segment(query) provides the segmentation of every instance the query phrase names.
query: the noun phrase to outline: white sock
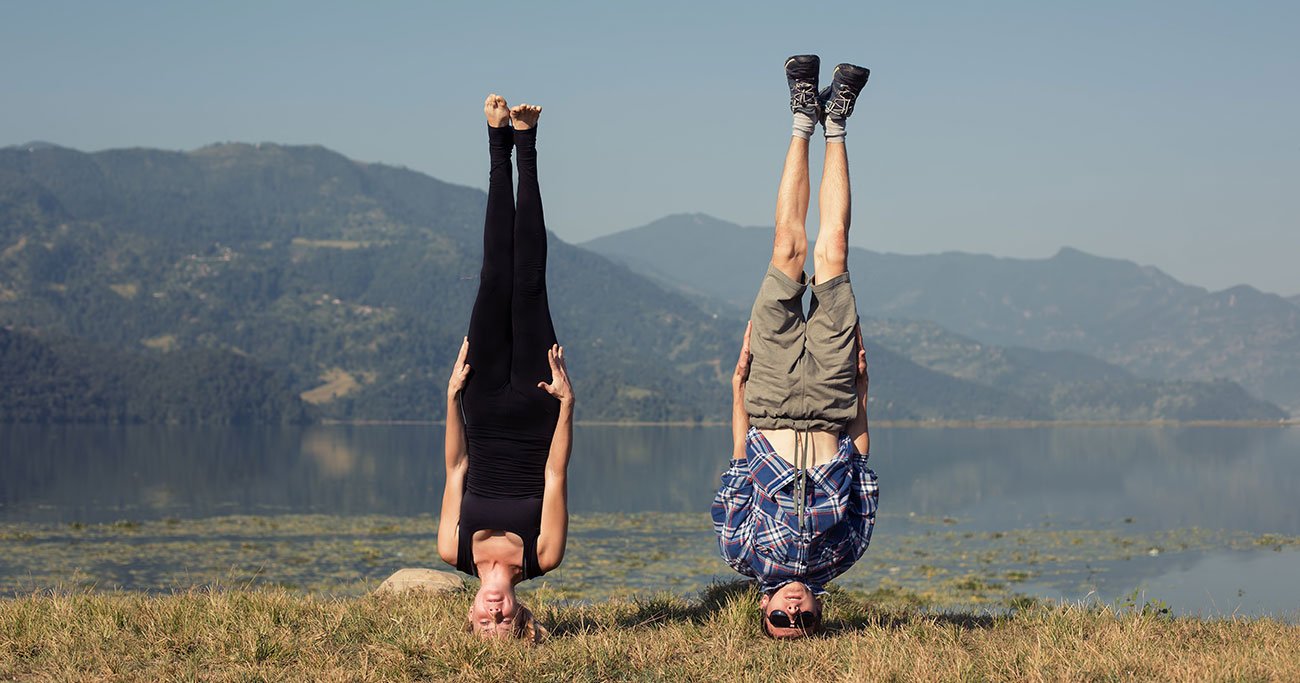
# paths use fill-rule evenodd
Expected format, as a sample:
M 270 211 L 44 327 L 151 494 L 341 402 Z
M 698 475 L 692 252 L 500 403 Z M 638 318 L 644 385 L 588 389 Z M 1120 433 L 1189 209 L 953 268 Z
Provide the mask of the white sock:
M 843 142 L 845 135 L 845 123 L 846 119 L 842 117 L 835 117 L 827 116 L 823 123 L 824 134 L 827 142 Z
M 814 131 L 816 123 L 815 119 L 803 112 L 794 112 L 793 119 L 792 135 L 806 140 L 810 139 Z

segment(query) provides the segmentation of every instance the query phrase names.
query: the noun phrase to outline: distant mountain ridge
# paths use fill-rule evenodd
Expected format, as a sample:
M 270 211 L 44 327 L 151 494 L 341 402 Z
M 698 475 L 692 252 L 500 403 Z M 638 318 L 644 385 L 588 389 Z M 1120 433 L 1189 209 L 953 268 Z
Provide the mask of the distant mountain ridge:
M 1157 269 L 1066 248 L 1049 259 L 1027 260 L 957 253 L 917 256 L 878 253 L 855 247 L 850 250 L 850 268 L 862 316 L 932 321 L 957 333 L 992 345 L 1081 352 L 1119 366 L 1137 376 L 1158 380 L 1234 380 L 1259 395 L 1295 410 L 1300 409 L 1300 310 L 1290 301 L 1243 285 L 1216 293 L 1180 283 Z M 771 228 L 747 228 L 700 214 L 667 216 L 650 224 L 588 241 L 584 245 L 693 297 L 713 299 L 726 312 L 744 316 L 770 254 Z
M 31 333 L 89 339 L 108 347 L 158 354 L 205 348 L 229 350 L 285 372 L 295 391 L 314 401 L 324 418 L 441 419 L 442 390 L 472 306 L 480 261 L 484 194 L 403 169 L 355 162 L 321 147 L 225 144 L 183 153 L 143 149 L 113 150 L 89 154 L 59 147 L 0 150 L 0 322 Z M 724 414 L 727 394 L 722 357 L 733 354 L 733 328 L 595 254 L 552 239 L 550 279 L 554 318 L 584 392 L 580 416 L 586 419 L 693 419 Z
M 880 346 L 903 350 L 908 359 L 936 372 L 993 387 L 1021 397 L 1044 412 L 1060 417 L 1099 420 L 1239 420 L 1282 419 L 1286 414 L 1272 404 L 1249 395 L 1240 385 L 1226 380 L 1204 381 L 1153 380 L 1140 378 L 1119 367 L 1081 353 L 1070 351 L 1043 351 L 1025 348 L 986 345 L 950 332 L 931 322 L 863 317 L 862 327 L 870 354 L 877 355 Z
M 143 377 L 142 363 L 173 368 L 187 382 L 185 358 L 214 358 L 195 365 L 248 378 L 269 396 L 276 381 L 311 404 L 313 414 L 335 419 L 441 419 L 443 382 L 467 324 L 481 258 L 484 193 L 403 169 L 355 162 L 324 148 L 232 143 L 187 152 L 113 150 L 91 154 L 45 144 L 0 149 L 0 324 L 22 334 L 19 350 L 31 367 L 54 367 L 73 380 L 51 385 L 37 372 L 17 377 L 25 395 L 50 398 L 63 388 L 123 380 L 110 363 Z M 750 299 L 769 255 L 763 237 L 701 248 L 687 237 L 668 242 L 661 233 L 637 252 L 647 258 L 631 270 L 596 252 L 551 239 L 549 279 L 552 313 L 581 393 L 579 419 L 722 420 L 729 414 L 728 374 L 735 359 L 744 316 L 711 293 L 736 266 L 735 291 Z M 966 371 L 996 363 L 956 342 L 945 359 L 893 351 L 895 342 L 874 341 L 872 349 L 872 416 L 877 419 L 1047 419 L 1126 414 L 1129 419 L 1197 419 L 1214 413 L 1231 386 L 1123 383 L 1132 391 L 1120 402 L 1085 390 L 1051 401 L 1025 387 L 1057 371 L 1043 356 L 1015 355 L 1007 373 Z M 63 402 L 79 415 L 114 414 L 120 419 L 186 420 L 173 415 L 86 410 L 82 403 Z M 716 273 L 677 275 L 671 258 L 690 260 L 696 269 L 723 263 Z M 1276 408 L 1249 402 L 1246 419 L 1271 419 Z M 668 266 L 649 278 L 633 272 L 657 263 Z M 304 407 L 282 400 L 280 409 L 289 419 Z M 126 401 L 122 393 L 108 392 L 104 401 Z M 36 415 L 27 402 L 12 409 Z
M 38 371 L 20 376 L 24 396 L 57 397 L 58 388 L 116 381 L 111 365 L 123 357 L 178 368 L 209 350 L 272 373 L 256 375 L 265 392 L 278 380 L 322 417 L 338 419 L 439 419 L 443 413 L 442 387 L 467 323 L 480 265 L 484 193 L 399 168 L 355 162 L 322 147 L 237 144 L 212 145 L 188 153 L 131 148 L 89 154 L 52 145 L 0 148 L 0 323 L 21 335 L 23 356 L 71 381 L 49 384 Z M 579 419 L 726 420 L 730 398 L 727 383 L 744 325 L 739 318 L 701 309 L 690 297 L 668 290 L 598 254 L 552 238 L 548 278 L 553 315 L 580 391 Z M 1051 419 L 1052 412 L 1017 394 L 921 366 L 884 348 L 873 354 L 873 417 L 889 419 Z M 65 414 L 32 412 L 30 402 L 12 406 L 0 419 L 14 419 L 15 410 L 45 420 L 74 419 L 138 419 L 112 405 L 98 413 L 72 401 L 57 402 Z M 59 339 L 73 339 L 76 353 L 50 356 L 41 349 Z M 301 404 L 281 404 L 285 415 L 253 419 L 292 419 Z M 104 401 L 128 400 L 110 391 Z

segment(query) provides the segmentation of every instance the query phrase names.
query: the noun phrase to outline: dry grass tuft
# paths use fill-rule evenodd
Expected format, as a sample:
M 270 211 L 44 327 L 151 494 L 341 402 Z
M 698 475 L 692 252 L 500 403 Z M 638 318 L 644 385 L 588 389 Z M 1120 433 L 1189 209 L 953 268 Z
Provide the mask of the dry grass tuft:
M 662 595 L 580 607 L 543 601 L 533 607 L 552 634 L 542 647 L 482 642 L 463 632 L 460 620 L 470 599 L 469 594 L 343 598 L 305 597 L 284 591 L 199 590 L 162 596 L 47 592 L 0 601 L 0 677 L 50 681 L 181 680 L 231 681 L 284 680 L 359 681 L 455 680 L 738 680 L 775 675 L 782 679 L 868 681 L 915 680 L 1300 680 L 1300 628 L 1273 620 L 1169 618 L 1152 611 L 1040 604 L 1008 616 L 930 613 L 898 600 L 879 602 L 835 592 L 827 605 L 828 634 L 799 643 L 776 643 L 758 635 L 755 594 L 743 583 L 710 587 L 696 601 Z

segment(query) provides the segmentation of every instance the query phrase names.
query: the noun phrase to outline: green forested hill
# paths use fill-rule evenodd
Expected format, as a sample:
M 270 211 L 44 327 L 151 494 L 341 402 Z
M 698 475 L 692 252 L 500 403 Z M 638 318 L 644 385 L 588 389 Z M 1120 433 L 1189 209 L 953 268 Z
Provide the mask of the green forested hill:
M 441 417 L 444 382 L 468 319 L 480 264 L 483 193 L 401 169 L 354 162 L 322 148 L 267 145 L 220 145 L 186 153 L 126 149 L 90 154 L 54 147 L 0 151 L 0 321 L 33 334 L 94 341 L 75 355 L 85 376 L 112 362 L 92 359 L 92 347 L 118 357 L 183 358 L 200 349 L 220 350 L 274 370 L 293 394 L 303 394 L 319 416 L 344 419 L 427 419 Z M 561 340 L 568 346 L 583 419 L 682 420 L 727 418 L 727 382 L 744 323 L 702 311 L 687 299 L 594 253 L 551 239 L 549 279 L 553 313 Z M 1047 417 L 1033 406 L 1009 394 L 919 367 L 899 356 L 873 365 L 877 416 L 906 418 Z
M 225 144 L 182 153 L 134 148 L 89 154 L 53 146 L 0 149 L 0 323 L 19 335 L 18 355 L 30 372 L 7 374 L 4 419 L 295 420 L 303 416 L 302 405 L 284 398 L 301 395 L 311 405 L 310 414 L 323 418 L 396 420 L 441 418 L 444 382 L 467 322 L 480 264 L 483 193 L 399 168 L 355 162 L 320 147 Z M 595 253 L 551 239 L 549 278 L 553 315 L 580 392 L 580 419 L 683 420 L 727 418 L 727 379 L 744 325 L 739 318 L 696 293 L 681 293 Z M 908 419 L 1039 419 L 1079 417 L 1005 383 L 920 362 L 876 344 L 872 356 L 873 417 Z M 177 402 L 176 392 L 197 391 L 200 378 L 249 386 L 226 396 L 257 407 Z M 724 256 L 704 243 L 675 253 L 708 260 Z M 167 401 L 200 408 L 165 409 L 146 404 Z M 549 214 L 553 228 L 565 217 Z M 79 391 L 93 401 L 72 400 Z
M 484 194 L 401 169 L 357 163 L 318 147 L 222 145 L 185 153 L 130 149 L 88 154 L 60 148 L 0 150 L 0 320 L 35 333 L 67 335 L 115 348 L 179 352 L 198 348 L 225 349 L 284 372 L 292 388 L 317 404 L 320 415 L 337 418 L 424 419 L 440 417 L 443 387 L 477 287 Z M 688 419 L 724 414 L 726 395 L 719 359 L 732 353 L 734 329 L 602 258 L 553 239 L 550 272 L 556 325 L 583 388 L 582 418 Z
M 65 339 L 47 340 L 0 327 L 0 422 L 163 422 L 229 424 L 308 421 L 311 417 L 308 407 L 290 391 L 284 376 L 229 351 L 196 349 L 165 354 L 143 351 L 134 353 L 100 347 L 84 341 Z

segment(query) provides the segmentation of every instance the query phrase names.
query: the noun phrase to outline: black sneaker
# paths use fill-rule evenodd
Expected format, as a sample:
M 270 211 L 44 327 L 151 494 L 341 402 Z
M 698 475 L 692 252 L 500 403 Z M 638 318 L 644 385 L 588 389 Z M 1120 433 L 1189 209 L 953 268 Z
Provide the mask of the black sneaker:
M 843 63 L 836 66 L 831 85 L 821 90 L 819 97 L 825 115 L 835 117 L 846 118 L 852 114 L 857 97 L 867 82 L 870 74 L 868 69 L 850 64 Z
M 818 84 L 820 61 L 818 55 L 797 55 L 786 59 L 785 68 L 791 97 L 790 104 L 792 112 L 804 112 L 816 121 L 819 117 Z

